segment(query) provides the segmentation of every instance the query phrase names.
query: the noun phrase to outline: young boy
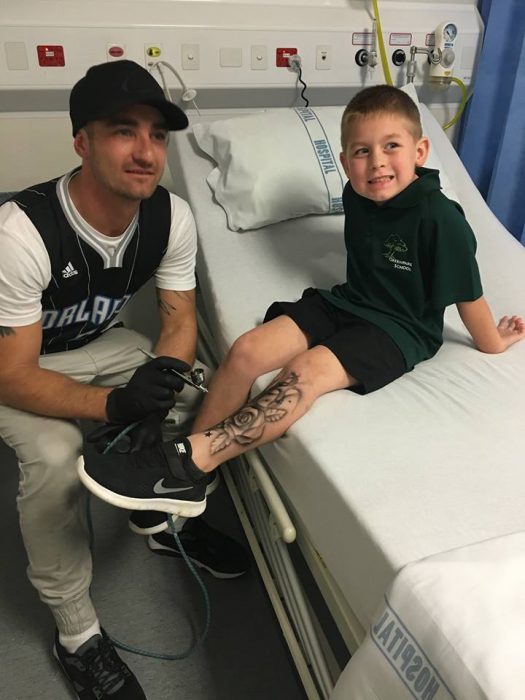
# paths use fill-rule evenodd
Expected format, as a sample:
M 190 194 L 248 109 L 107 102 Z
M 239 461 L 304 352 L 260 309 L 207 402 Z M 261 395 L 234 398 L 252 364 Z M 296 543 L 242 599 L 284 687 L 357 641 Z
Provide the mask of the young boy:
M 268 309 L 264 323 L 237 339 L 213 379 L 190 437 L 177 443 L 165 443 L 146 453 L 98 456 L 87 448 L 81 478 L 97 495 L 120 507 L 151 509 L 189 516 L 198 515 L 206 506 L 205 488 L 210 472 L 223 462 L 279 437 L 323 394 L 346 387 L 360 393 L 375 391 L 413 368 L 416 364 L 435 355 L 442 343 L 444 309 L 454 302 L 478 350 L 497 354 L 525 336 L 525 324 L 520 316 L 504 317 L 495 325 L 482 291 L 475 255 L 476 241 L 459 205 L 441 194 L 438 171 L 423 168 L 429 149 L 428 139 L 423 136 L 417 105 L 402 91 L 390 86 L 374 86 L 361 91 L 351 101 L 343 113 L 341 163 L 349 179 L 343 194 L 347 256 L 347 280 L 330 291 L 307 289 L 299 302 L 277 302 Z M 281 367 L 280 373 L 259 396 L 246 401 L 253 383 L 258 376 Z

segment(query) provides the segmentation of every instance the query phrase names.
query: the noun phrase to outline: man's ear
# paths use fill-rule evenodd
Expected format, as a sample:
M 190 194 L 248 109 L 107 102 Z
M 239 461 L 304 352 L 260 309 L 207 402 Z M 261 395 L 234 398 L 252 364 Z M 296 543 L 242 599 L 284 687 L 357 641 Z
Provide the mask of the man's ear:
M 89 149 L 89 137 L 85 129 L 81 128 L 77 133 L 74 138 L 73 146 L 76 153 L 82 159 L 86 157 L 88 153 Z
M 428 156 L 430 146 L 428 137 L 423 136 L 416 144 L 416 166 L 420 167 L 424 165 Z

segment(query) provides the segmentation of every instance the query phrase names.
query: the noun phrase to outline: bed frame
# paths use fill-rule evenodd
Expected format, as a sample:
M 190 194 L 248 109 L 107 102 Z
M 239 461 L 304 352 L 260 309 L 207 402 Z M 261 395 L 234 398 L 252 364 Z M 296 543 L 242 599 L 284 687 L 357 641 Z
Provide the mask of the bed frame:
M 385 532 L 385 518 L 395 512 L 392 503 L 386 511 L 368 514 L 367 503 L 371 496 L 383 497 L 390 486 L 374 481 L 364 493 L 364 503 L 348 500 L 348 489 L 360 485 L 354 472 L 340 498 L 337 488 L 342 471 L 333 473 L 332 494 L 339 498 L 333 517 L 340 515 L 343 500 L 361 508 L 351 516 L 356 529 L 351 550 L 346 533 L 347 549 L 337 575 L 355 592 L 350 578 L 340 574 L 346 565 L 370 590 L 378 608 L 385 590 L 403 567 L 426 557 L 525 529 L 525 503 L 515 495 L 525 493 L 525 472 L 522 461 L 525 441 L 519 416 L 525 415 L 525 395 L 517 389 L 525 369 L 525 342 L 498 358 L 474 353 L 455 310 L 445 316 L 445 343 L 438 357 L 393 391 L 383 389 L 384 402 L 373 403 L 381 422 L 392 408 L 402 411 L 399 397 L 419 397 L 419 387 L 425 387 L 422 410 L 428 413 L 425 437 L 434 441 L 428 448 L 438 453 L 440 473 L 435 474 L 427 463 L 428 503 L 415 503 L 409 518 L 410 526 L 423 525 L 410 543 L 398 542 L 400 527 Z M 290 543 L 296 542 L 344 643 L 346 655 L 354 654 L 365 638 L 373 618 L 370 600 L 357 609 L 334 576 L 334 550 L 326 554 L 313 540 L 324 541 L 304 521 L 295 499 L 280 481 L 282 469 L 296 435 L 294 426 L 285 442 L 255 450 L 223 467 L 223 472 L 273 606 L 309 700 L 328 700 L 347 658 L 341 659 L 331 634 L 308 586 L 304 586 L 289 550 Z M 432 140 L 446 166 L 446 171 L 478 239 L 478 257 L 487 297 L 496 316 L 520 312 L 520 300 L 525 299 L 525 251 L 490 212 L 440 127 L 427 109 Z M 191 204 L 201 234 L 217 226 L 216 236 L 234 236 L 240 251 L 247 243 L 241 234 L 226 231 L 225 221 L 208 202 L 202 215 L 199 208 L 206 176 L 213 164 L 198 163 L 195 172 L 187 163 L 200 158 L 196 145 L 190 146 L 191 134 L 181 132 L 173 137 L 169 161 L 177 192 Z M 199 354 L 203 360 L 216 366 L 225 355 L 228 340 L 222 332 L 220 322 L 206 314 L 213 297 L 203 285 L 206 262 L 201 256 L 197 269 L 202 290 L 198 295 L 200 339 Z M 427 424 L 439 417 L 441 411 L 454 411 L 465 420 L 465 436 L 451 434 L 439 439 L 439 432 Z M 368 579 L 370 560 L 363 556 L 363 538 L 369 536 L 373 543 L 379 534 L 379 544 L 374 556 L 380 575 Z M 385 477 L 393 477 L 388 470 L 394 463 L 396 476 L 409 482 L 418 464 L 389 461 Z M 499 465 L 497 444 L 486 443 L 489 432 L 493 443 L 512 442 L 512 456 Z M 332 397 L 319 410 L 345 408 L 347 396 Z M 454 402 L 435 409 L 434 396 L 453 396 Z M 280 236 L 272 239 L 284 258 L 289 250 Z M 315 425 L 307 414 L 301 421 L 302 436 Z M 448 460 L 444 443 L 462 451 Z M 365 464 L 373 472 L 371 478 L 378 480 L 378 463 Z M 300 294 L 295 278 L 284 283 Z M 476 410 L 481 412 L 480 423 L 486 429 L 477 431 Z M 426 446 L 421 446 L 412 461 L 420 460 Z M 458 384 L 463 379 L 457 365 L 465 369 L 465 387 Z M 499 509 L 492 508 L 493 498 L 502 500 Z M 269 453 L 279 462 L 266 464 Z M 266 299 L 257 300 L 263 314 Z M 471 488 L 473 495 L 461 493 L 461 488 Z M 285 231 L 292 239 L 299 229 Z M 220 243 L 211 241 L 220 257 Z M 194 178 L 201 179 L 198 196 Z M 480 397 L 476 405 L 470 405 L 471 397 Z M 444 393 L 442 376 L 449 382 Z M 417 417 L 418 402 L 411 408 Z M 426 482 L 417 494 L 425 494 Z M 458 485 L 450 483 L 458 475 Z M 476 390 L 483 381 L 483 392 Z M 375 460 L 382 459 L 376 449 Z M 459 472 L 466 459 L 467 468 Z

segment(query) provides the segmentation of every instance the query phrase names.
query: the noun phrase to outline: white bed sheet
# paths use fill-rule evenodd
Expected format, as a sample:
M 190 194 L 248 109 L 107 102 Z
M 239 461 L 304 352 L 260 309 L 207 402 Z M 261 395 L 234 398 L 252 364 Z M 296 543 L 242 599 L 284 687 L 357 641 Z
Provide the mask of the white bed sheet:
M 400 568 L 412 561 L 525 529 L 525 432 L 522 427 L 525 414 L 525 342 L 500 355 L 484 355 L 474 349 L 454 307 L 446 313 L 445 343 L 436 357 L 380 391 L 364 397 L 343 390 L 321 398 L 284 438 L 261 450 L 278 483 L 363 627 L 367 630 L 387 588 Z M 205 179 L 214 165 L 196 146 L 190 131 L 175 134 L 170 147 L 170 164 L 179 195 L 187 198 L 195 215 L 199 238 L 198 274 L 207 316 L 221 356 L 238 335 L 260 322 L 268 305 L 276 299 L 296 299 L 307 286 L 328 287 L 344 279 L 345 265 L 342 216 L 312 216 L 238 234 L 227 229 L 224 211 L 214 201 Z M 484 289 L 495 316 L 525 311 L 525 250 L 494 217 L 472 183 L 453 148 L 425 106 L 426 126 L 478 239 L 478 254 Z M 215 113 L 205 119 L 221 118 Z

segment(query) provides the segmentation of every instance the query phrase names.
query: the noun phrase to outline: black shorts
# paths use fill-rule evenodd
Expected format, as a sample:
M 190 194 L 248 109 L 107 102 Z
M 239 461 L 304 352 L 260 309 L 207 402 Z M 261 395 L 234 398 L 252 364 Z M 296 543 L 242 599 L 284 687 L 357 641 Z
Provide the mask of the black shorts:
M 303 292 L 302 298 L 296 302 L 276 302 L 271 305 L 265 314 L 264 323 L 282 315 L 288 315 L 308 337 L 310 348 L 321 344 L 331 350 L 348 373 L 360 383 L 351 390 L 362 394 L 369 393 L 382 387 L 406 373 L 407 369 L 403 354 L 387 333 L 374 324 L 347 311 L 340 309 L 329 302 L 315 289 L 309 288 Z

